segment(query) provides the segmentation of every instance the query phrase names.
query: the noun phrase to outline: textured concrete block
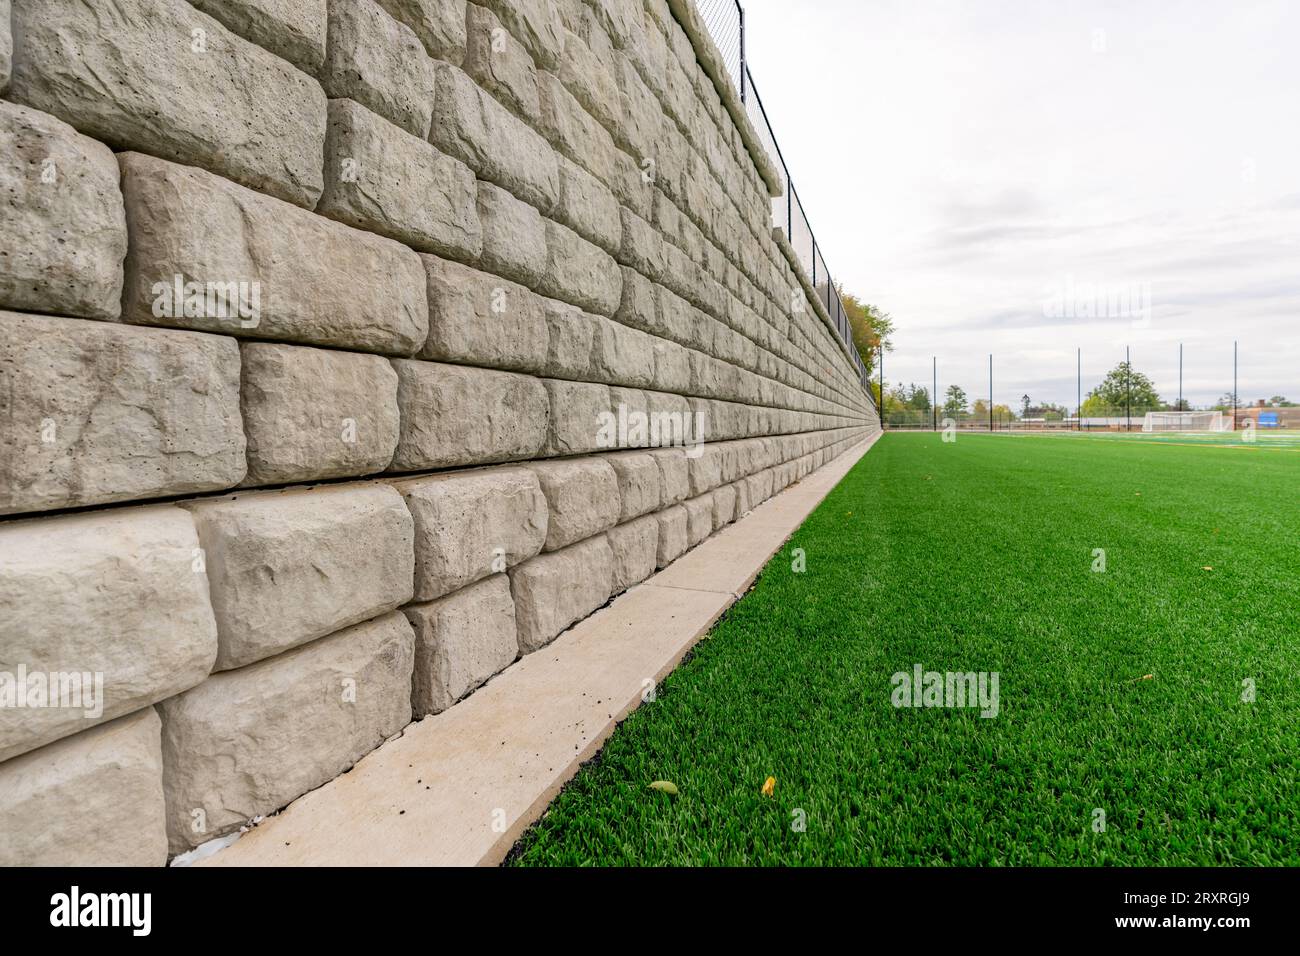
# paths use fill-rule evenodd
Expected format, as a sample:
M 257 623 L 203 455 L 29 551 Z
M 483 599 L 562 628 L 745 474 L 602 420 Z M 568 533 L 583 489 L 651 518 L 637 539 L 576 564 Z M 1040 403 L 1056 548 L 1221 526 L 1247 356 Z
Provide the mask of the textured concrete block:
M 539 72 L 539 86 L 541 109 L 540 129 L 545 138 L 561 153 L 585 168 L 598 179 L 608 184 L 614 177 L 617 167 L 616 157 L 619 152 L 610 134 L 601 123 L 588 113 L 557 77 L 550 72 Z
M 545 213 L 553 207 L 558 197 L 558 170 L 553 152 L 542 137 L 476 84 L 459 68 L 442 63 L 438 69 L 434 116 L 430 138 L 438 148 L 462 160 L 481 178 L 493 182 Z
M 617 476 L 609 463 L 601 457 L 535 463 L 528 466 L 537 476 L 548 506 L 548 524 L 544 551 L 555 551 L 588 538 L 617 524 L 620 516 L 619 486 Z
M 712 337 L 708 332 L 710 320 L 682 298 L 664 286 L 656 286 L 656 309 L 652 327 L 645 330 L 697 351 L 708 347 Z
M 428 336 L 425 279 L 417 255 L 396 242 L 336 223 L 194 168 L 180 166 L 140 154 L 120 154 L 129 236 L 123 317 L 128 322 L 182 326 L 258 338 L 267 338 L 402 355 L 414 354 Z M 206 297 L 176 296 L 173 289 L 178 276 L 206 287 Z
M 393 457 L 399 435 L 398 378 L 388 360 L 380 356 L 268 343 L 244 343 L 241 347 L 242 371 L 241 409 L 248 442 L 246 485 L 277 484 L 365 475 L 384 471 Z
M 147 708 L 0 764 L 0 865 L 8 867 L 163 866 L 167 856 L 159 718 L 153 708 Z
M 547 234 L 548 268 L 537 291 L 554 298 L 569 302 L 591 312 L 606 316 L 613 316 L 621 303 L 622 273 L 614 259 L 602 249 L 584 239 L 571 229 L 557 222 L 547 220 L 546 226 Z
M 749 493 L 749 486 L 748 481 L 743 479 L 736 482 L 731 486 L 734 490 L 735 494 L 735 519 L 738 520 L 748 514 L 752 509 Z
M 653 342 L 654 356 L 654 388 L 660 392 L 679 393 L 690 391 L 690 362 L 688 350 L 674 342 L 656 338 Z
M 656 570 L 658 555 L 659 520 L 653 515 L 647 515 L 620 525 L 606 532 L 613 558 L 612 581 L 614 594 L 620 593 L 650 577 Z
M 772 469 L 768 468 L 748 477 L 746 481 L 751 509 L 762 503 L 771 497 L 773 493 L 773 483 L 774 477 Z
M 78 319 L 0 312 L 0 514 L 88 505 L 227 488 L 245 476 L 244 441 L 239 412 L 239 354 L 234 340 L 196 333 L 143 329 Z
M 616 55 L 615 67 L 620 91 L 623 121 L 611 130 L 616 141 L 635 156 L 642 157 L 652 156 L 660 139 L 662 127 L 665 121 L 660 103 L 633 64 L 633 58 L 619 51 Z
M 203 551 L 219 642 L 216 671 L 244 666 L 393 610 L 412 599 L 414 523 L 397 490 L 385 484 L 360 484 L 248 494 L 190 503 Z
M 654 157 L 636 158 L 620 150 L 615 153 L 615 166 L 612 177 L 605 182 L 613 192 L 621 205 L 627 207 L 643 218 L 650 216 L 655 188 L 655 168 L 653 164 Z
M 661 491 L 662 482 L 659 464 L 651 452 L 628 451 L 608 455 L 604 458 L 614 470 L 617 480 L 620 504 L 619 521 L 626 522 L 632 519 L 658 510 L 663 502 Z
M 421 361 L 393 360 L 399 379 L 398 401 L 401 412 L 401 435 L 390 471 L 412 471 L 525 459 L 537 456 L 547 440 L 549 415 L 547 389 L 542 380 L 519 374 Z
M 341 774 L 409 722 L 414 637 L 405 616 L 394 612 L 242 669 L 215 674 L 195 688 L 160 705 L 168 834 L 172 852 L 180 852 L 237 829 L 254 816 L 272 813 L 304 793 Z
M 601 448 L 641 449 L 657 444 L 653 438 L 655 422 L 650 415 L 649 393 L 644 390 L 611 386 L 610 390 L 611 414 L 599 437 Z
M 620 305 L 614 317 L 624 324 L 654 334 L 660 334 L 657 318 L 658 308 L 656 286 L 648 279 L 631 267 L 621 265 L 620 270 L 623 277 L 621 292 Z
M 537 65 L 543 69 L 554 69 L 558 63 L 564 49 L 563 32 L 563 23 L 556 0 L 482 0 L 483 5 L 491 9 L 503 22 L 513 37 L 523 43 Z
M 543 299 L 544 316 L 548 331 L 548 343 L 547 360 L 544 369 L 546 376 L 583 381 L 591 377 L 589 373 L 596 318 L 588 315 L 576 307 L 553 299 Z
M 126 226 L 117 165 L 111 150 L 50 115 L 0 100 L 0 191 L 7 199 L 0 226 L 0 308 L 100 319 L 116 319 L 121 312 L 122 261 L 126 253 Z M 7 35 L 7 2 L 0 0 L 0 29 Z
M 647 334 L 601 316 L 595 316 L 593 323 L 593 341 L 588 373 L 593 380 L 632 388 L 653 387 L 655 365 L 654 350 L 655 340 Z
M 591 614 L 609 599 L 613 586 L 612 568 L 613 558 L 606 536 L 601 535 L 558 551 L 540 555 L 510 570 L 511 591 L 514 599 L 520 652 L 526 654 L 540 649 L 573 624 Z
M 689 460 L 683 450 L 679 448 L 654 449 L 648 452 L 655 460 L 660 469 L 661 497 L 664 506 L 680 503 L 690 496 L 689 471 Z
M 724 527 L 735 519 L 736 501 L 736 493 L 733 485 L 724 485 L 719 487 L 712 492 L 713 504 L 713 529 L 717 530 Z
M 652 435 L 651 445 L 658 447 L 677 447 L 690 445 L 693 449 L 697 440 L 697 431 L 705 433 L 699 440 L 707 436 L 707 428 L 695 419 L 689 400 L 682 396 L 646 390 Z
M 324 137 L 325 95 L 316 81 L 277 56 L 241 38 L 182 0 L 85 0 L 75 3 L 49 3 L 44 0 L 18 0 L 13 10 L 16 45 L 9 98 L 54 115 L 117 150 L 139 149 L 176 162 L 200 166 L 258 190 L 310 209 L 322 190 L 321 157 Z
M 206 678 L 216 654 L 217 638 L 198 539 L 188 512 L 172 506 L 157 505 L 2 524 L 0 532 L 0 670 L 16 676 L 21 666 L 29 676 L 26 707 L 0 707 L 0 761 L 138 709 L 193 686 Z M 92 698 L 59 699 L 60 706 L 33 706 L 31 678 L 54 673 L 80 679 Z
M 610 189 L 581 167 L 565 157 L 559 157 L 559 200 L 553 211 L 554 217 L 586 239 L 613 255 L 618 252 L 622 237 L 622 228 L 619 203 Z
M 466 165 L 351 100 L 330 100 L 325 157 L 325 185 L 317 211 L 325 216 L 402 242 L 418 250 L 471 260 L 477 258 L 482 248 L 482 231 L 477 214 L 475 177 Z
M 409 26 L 421 40 L 430 56 L 436 59 L 458 64 L 464 60 L 466 51 L 466 33 L 465 0 L 378 0 L 379 4 L 397 20 Z
M 431 256 L 421 256 L 428 279 L 429 320 L 430 336 L 418 355 L 422 358 L 524 372 L 540 373 L 546 370 L 549 335 L 543 299 L 521 286 L 484 272 Z
M 319 78 L 329 97 L 350 99 L 417 137 L 428 138 L 433 108 L 436 71 L 432 60 L 411 28 L 393 17 L 373 0 L 330 0 L 328 42 L 325 62 Z
M 646 37 L 647 30 L 644 23 L 643 4 L 637 0 L 600 0 L 600 2 L 589 4 L 589 11 L 601 28 L 621 50 L 647 42 Z M 655 29 L 652 24 L 651 31 Z
M 688 513 L 686 507 L 679 504 L 667 508 L 652 515 L 658 523 L 657 568 L 662 569 L 683 554 L 688 549 Z
M 667 274 L 666 245 L 655 227 L 627 207 L 621 209 L 621 237 L 619 249 L 619 263 L 632 267 L 655 282 L 672 279 Z
M 510 109 L 535 126 L 540 116 L 540 107 L 536 66 L 527 49 L 504 28 L 496 14 L 487 8 L 470 2 L 465 10 L 468 40 L 464 66 L 465 72 Z
M 601 450 L 601 429 L 611 412 L 610 390 L 604 385 L 546 379 L 545 388 L 549 398 L 550 410 L 547 436 L 543 453 L 548 456 L 578 455 Z
M 688 460 L 691 494 L 695 496 L 702 495 L 712 490 L 722 483 L 722 454 L 719 446 L 709 445 L 700 449 L 700 454 Z
M 687 543 L 689 549 L 694 547 L 709 537 L 713 530 L 713 499 L 711 493 L 688 499 L 684 504 L 687 513 L 688 525 Z
M 566 28 L 564 32 L 564 52 L 557 66 L 557 77 L 583 108 L 612 133 L 624 122 L 621 90 L 608 62 L 603 62 L 588 46 L 581 37 Z
M 308 74 L 317 75 L 324 60 L 327 34 L 327 0 L 191 0 L 191 5 L 208 14 L 245 39 L 287 60 Z
M 12 41 L 10 6 L 10 0 L 0 0 L 0 92 L 4 91 L 8 85 L 11 71 L 13 46 Z
M 396 482 L 414 521 L 415 582 L 414 595 L 416 601 L 431 601 L 525 561 L 540 552 L 547 536 L 548 518 L 547 504 L 535 473 L 523 468 L 490 468 Z
M 417 719 L 445 710 L 513 662 L 519 653 L 514 607 L 508 576 L 499 574 L 431 603 L 413 605 L 404 612 L 415 633 L 412 699 L 413 717 Z
M 482 230 L 482 251 L 479 263 L 485 270 L 529 286 L 538 286 L 548 265 L 545 220 L 534 207 L 517 199 L 507 191 L 484 180 L 477 183 L 477 211 Z

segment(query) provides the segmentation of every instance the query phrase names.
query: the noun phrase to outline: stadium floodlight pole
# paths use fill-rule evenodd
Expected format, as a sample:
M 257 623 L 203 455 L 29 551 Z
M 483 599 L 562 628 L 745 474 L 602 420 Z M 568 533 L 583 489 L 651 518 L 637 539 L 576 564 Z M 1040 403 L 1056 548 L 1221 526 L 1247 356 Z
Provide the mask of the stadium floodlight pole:
M 1126 432 L 1131 431 L 1131 351 L 1130 347 L 1126 346 L 1126 417 Z
M 931 398 L 932 408 L 932 431 L 937 431 L 937 356 L 932 358 L 933 363 L 932 400 Z
M 993 354 L 989 355 L 989 383 L 990 387 L 989 398 L 989 428 L 990 432 L 994 432 L 993 411 Z
M 1232 405 L 1232 429 L 1235 433 L 1237 429 L 1238 387 L 1238 342 L 1234 339 L 1234 359 L 1233 382 Z
M 1077 347 L 1077 394 L 1076 417 L 1076 431 L 1082 431 L 1081 396 L 1081 347 Z
M 1180 342 L 1179 351 L 1179 396 L 1177 410 L 1180 412 L 1184 411 L 1181 407 L 1183 403 L 1183 363 L 1184 359 L 1183 352 L 1184 346 Z

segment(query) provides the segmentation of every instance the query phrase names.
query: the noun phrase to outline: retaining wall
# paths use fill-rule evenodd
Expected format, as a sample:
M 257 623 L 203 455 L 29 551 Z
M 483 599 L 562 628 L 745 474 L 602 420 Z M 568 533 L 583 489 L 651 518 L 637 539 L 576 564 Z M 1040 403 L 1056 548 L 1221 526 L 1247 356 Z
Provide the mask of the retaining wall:
M 658 0 L 78 0 L 0 0 L 0 587 L 0 864 L 151 864 L 233 831 L 336 776 L 413 720 L 439 712 L 751 508 L 879 428 L 846 352 L 771 230 L 769 177 L 733 100 L 699 65 L 713 57 L 688 5 Z

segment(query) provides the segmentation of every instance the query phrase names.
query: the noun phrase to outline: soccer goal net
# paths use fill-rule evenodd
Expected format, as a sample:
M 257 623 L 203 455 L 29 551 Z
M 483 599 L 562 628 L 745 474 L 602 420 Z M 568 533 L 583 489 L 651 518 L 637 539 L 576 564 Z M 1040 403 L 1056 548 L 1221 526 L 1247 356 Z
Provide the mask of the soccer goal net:
M 1223 413 L 1216 411 L 1175 411 L 1171 412 L 1147 412 L 1143 424 L 1143 432 L 1214 432 L 1227 430 L 1227 422 Z

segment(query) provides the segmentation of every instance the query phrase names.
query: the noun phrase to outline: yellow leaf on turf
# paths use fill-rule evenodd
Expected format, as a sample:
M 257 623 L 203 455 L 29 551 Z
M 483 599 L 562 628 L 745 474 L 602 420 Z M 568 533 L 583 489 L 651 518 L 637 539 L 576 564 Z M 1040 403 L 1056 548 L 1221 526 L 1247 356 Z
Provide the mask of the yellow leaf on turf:
M 679 791 L 675 784 L 670 781 L 662 780 L 651 782 L 649 787 L 654 790 L 672 795 L 677 795 Z
M 765 781 L 762 787 L 762 795 L 769 797 L 773 796 L 776 783 L 775 777 L 769 776 Z

